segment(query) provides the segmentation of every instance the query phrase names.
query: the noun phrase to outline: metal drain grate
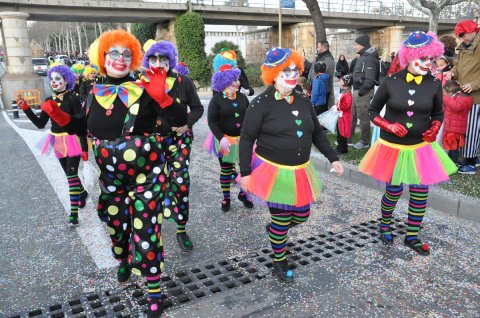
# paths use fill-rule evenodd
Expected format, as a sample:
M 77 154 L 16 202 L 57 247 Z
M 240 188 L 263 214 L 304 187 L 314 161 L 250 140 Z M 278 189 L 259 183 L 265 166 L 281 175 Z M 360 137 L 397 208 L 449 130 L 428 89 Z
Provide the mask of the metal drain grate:
M 198 301 L 210 296 L 232 289 L 247 285 L 270 275 L 273 264 L 273 254 L 270 248 L 264 248 L 246 256 L 212 261 L 192 268 L 179 270 L 170 276 L 166 275 L 162 276 L 162 289 L 166 297 L 165 304 L 166 309 Z M 76 318 L 91 317 L 106 317 L 110 318 L 137 317 L 139 313 L 146 310 L 147 296 L 145 287 L 133 284 L 127 287 L 99 293 L 89 293 L 71 299 L 63 303 L 42 307 L 38 309 L 8 316 L 10 318 L 45 317 L 55 318 L 70 317 Z M 379 243 L 379 220 L 373 220 L 352 226 L 345 230 L 338 233 L 329 232 L 287 243 L 287 251 L 290 269 L 308 266 L 346 254 L 351 253 L 370 244 Z M 399 218 L 393 219 L 391 227 L 394 236 L 400 234 L 405 234 L 405 225 Z

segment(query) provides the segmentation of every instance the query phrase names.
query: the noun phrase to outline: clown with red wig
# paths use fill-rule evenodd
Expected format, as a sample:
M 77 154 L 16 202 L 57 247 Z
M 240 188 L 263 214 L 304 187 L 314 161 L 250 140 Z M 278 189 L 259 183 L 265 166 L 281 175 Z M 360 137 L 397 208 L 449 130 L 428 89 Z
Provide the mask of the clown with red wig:
M 79 137 L 66 131 L 62 126 L 58 125 L 55 121 L 47 112 L 42 111 L 38 117 L 23 98 L 19 96 L 16 101 L 18 105 L 35 126 L 41 129 L 51 120 L 51 130 L 38 144 L 43 154 L 48 153 L 53 149 L 55 155 L 59 161 L 66 175 L 69 188 L 70 206 L 69 225 L 76 226 L 79 224 L 78 217 L 78 210 L 85 206 L 88 195 L 83 186 L 78 176 L 78 170 L 80 159 L 88 160 L 88 148 L 85 136 Z M 82 107 L 79 97 L 73 92 L 76 84 L 76 78 L 72 70 L 63 64 L 54 65 L 49 69 L 47 74 L 52 90 L 52 96 L 47 98 L 42 107 L 49 105 L 71 115 L 76 115 L 81 113 Z
M 435 141 L 443 120 L 442 95 L 441 82 L 429 73 L 433 60 L 441 56 L 444 51 L 443 45 L 434 34 L 417 31 L 410 34 L 399 50 L 399 60 L 404 69 L 387 77 L 382 83 L 374 96 L 368 111 L 371 121 L 381 129 L 379 138 L 366 154 L 359 166 L 359 170 L 379 181 L 386 183 L 386 191 L 381 200 L 381 212 L 380 237 L 385 244 L 392 244 L 394 238 L 390 228 L 391 218 L 397 202 L 402 194 L 404 184 L 409 186 L 410 197 L 408 210 L 407 233 L 404 244 L 421 255 L 430 255 L 429 246 L 421 242 L 418 236 L 427 205 L 428 191 L 430 185 L 449 180 L 449 176 L 457 171 L 457 167 L 439 145 Z M 385 104 L 386 110 L 384 117 L 379 114 Z
M 186 229 L 190 211 L 189 199 L 190 189 L 190 178 L 189 169 L 191 148 L 194 137 L 193 132 L 193 126 L 203 115 L 204 110 L 192 80 L 187 76 L 172 71 L 177 67 L 177 49 L 171 42 L 165 41 L 156 42 L 150 39 L 144 46 L 145 53 L 142 64 L 145 69 L 158 69 L 167 73 L 166 84 L 160 88 L 165 90 L 168 96 L 179 103 L 179 111 L 161 116 L 158 120 L 157 131 L 165 138 L 167 166 L 169 174 L 169 183 L 173 186 L 167 193 L 166 202 L 178 203 L 172 211 L 166 210 L 164 216 L 170 221 L 175 222 L 177 227 L 176 238 L 181 250 L 188 252 L 194 248 Z
M 253 100 L 248 107 L 243 124 L 240 140 L 240 167 L 242 188 L 267 203 L 271 216 L 271 222 L 267 228 L 274 256 L 273 274 L 280 280 L 286 282 L 293 282 L 293 271 L 287 268 L 286 248 L 289 228 L 303 223 L 308 219 L 310 212 L 310 204 L 319 197 L 321 185 L 315 169 L 309 160 L 312 144 L 332 163 L 332 167 L 339 175 L 343 173 L 343 168 L 336 153 L 331 147 L 309 99 L 294 89 L 303 70 L 303 56 L 288 48 L 273 47 L 269 50 L 262 66 L 262 81 L 269 87 Z M 256 148 L 252 158 L 253 146 L 256 141 Z
M 164 117 L 180 109 L 179 104 L 169 96 L 164 89 L 167 77 L 166 71 L 159 69 L 149 70 L 149 82 L 135 82 L 130 74 L 141 66 L 143 56 L 140 44 L 134 36 L 123 30 L 115 30 L 103 33 L 90 48 L 90 60 L 106 78 L 104 84 L 94 84 L 93 89 L 87 98 L 84 117 L 71 116 L 54 105 L 48 105 L 42 108 L 59 126 L 70 132 L 87 133 L 92 139 L 94 155 L 101 172 L 99 178 L 100 192 L 97 210 L 100 218 L 105 221 L 111 238 L 113 255 L 120 263 L 117 275 L 118 282 L 126 282 L 132 273 L 146 277 L 148 292 L 148 317 L 159 317 L 163 311 L 163 302 L 160 290 L 160 275 L 164 267 L 164 256 L 161 230 L 163 210 L 172 208 L 163 202 L 167 181 L 164 139 L 156 133 L 156 117 Z
M 236 53 L 232 50 L 225 49 L 216 55 L 213 61 L 214 73 L 211 80 L 212 84 L 212 89 L 216 92 L 210 102 L 208 109 L 208 124 L 211 132 L 207 138 L 205 145 L 209 152 L 218 158 L 220 165 L 220 184 L 223 196 L 221 207 L 222 211 L 226 212 L 230 210 L 230 184 L 235 181 L 237 174 L 235 165 L 238 161 L 238 147 L 241 129 L 247 107 L 249 103 L 247 97 L 238 91 L 240 84 L 239 78 L 242 72 L 237 68 Z M 253 204 L 247 197 L 246 193 L 241 189 L 238 198 L 246 208 L 253 208 Z

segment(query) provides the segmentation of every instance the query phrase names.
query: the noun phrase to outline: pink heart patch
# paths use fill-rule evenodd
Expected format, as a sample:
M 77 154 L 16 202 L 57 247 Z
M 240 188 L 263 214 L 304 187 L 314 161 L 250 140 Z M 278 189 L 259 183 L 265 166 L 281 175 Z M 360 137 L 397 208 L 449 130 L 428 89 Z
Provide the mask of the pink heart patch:
M 236 127 L 239 128 L 241 127 L 241 124 L 240 123 L 236 123 Z
M 407 113 L 408 117 L 409 117 L 413 116 L 414 112 L 412 111 L 407 111 Z

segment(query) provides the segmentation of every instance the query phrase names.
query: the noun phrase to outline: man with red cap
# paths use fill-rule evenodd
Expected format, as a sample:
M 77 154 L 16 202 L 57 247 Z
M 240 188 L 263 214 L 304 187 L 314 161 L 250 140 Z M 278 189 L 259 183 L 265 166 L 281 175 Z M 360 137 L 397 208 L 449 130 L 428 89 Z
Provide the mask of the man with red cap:
M 468 94 L 473 100 L 474 104 L 468 116 L 467 130 L 465 144 L 463 151 L 465 162 L 463 166 L 459 167 L 459 173 L 468 174 L 476 174 L 476 165 L 480 164 L 478 160 L 478 156 L 480 141 L 480 47 L 479 43 L 480 39 L 478 24 L 474 21 L 470 20 L 463 20 L 458 23 L 455 28 L 455 34 L 460 38 L 461 42 L 457 48 L 458 54 L 457 62 L 449 73 L 446 74 L 447 80 L 454 78 L 459 82 L 464 93 Z

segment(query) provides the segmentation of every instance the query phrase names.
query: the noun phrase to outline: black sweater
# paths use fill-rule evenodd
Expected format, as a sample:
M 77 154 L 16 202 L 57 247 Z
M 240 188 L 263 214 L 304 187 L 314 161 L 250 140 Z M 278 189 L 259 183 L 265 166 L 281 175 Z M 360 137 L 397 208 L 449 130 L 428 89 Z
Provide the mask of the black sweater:
M 231 136 L 240 136 L 241 128 L 249 102 L 245 95 L 241 93 L 236 93 L 236 100 L 231 100 L 222 96 L 224 95 L 220 93 L 214 95 L 210 102 L 208 109 L 208 125 L 214 136 L 219 140 L 221 140 L 224 134 Z
M 106 113 L 108 111 L 98 103 L 94 96 L 87 116 L 82 116 L 72 117 L 71 121 L 66 127 L 67 130 L 77 134 L 85 134 L 87 130 L 93 137 L 103 140 L 114 140 L 122 136 L 122 130 L 124 125 L 124 121 L 128 110 L 119 97 L 117 96 L 113 103 L 114 106 L 109 117 Z M 134 129 L 131 135 L 141 135 L 151 133 L 155 131 L 156 121 L 157 117 L 166 116 L 171 113 L 178 113 L 181 109 L 179 104 L 174 101 L 169 107 L 162 109 L 148 94 L 145 89 L 137 102 L 140 106 L 134 125 Z M 105 84 L 119 85 L 128 81 L 132 81 L 131 77 L 127 76 L 123 78 L 114 78 L 107 76 Z
M 167 134 L 171 131 L 171 127 L 180 127 L 186 125 L 191 129 L 196 122 L 203 116 L 204 108 L 201 103 L 195 87 L 193 83 L 189 77 L 175 73 L 170 70 L 167 75 L 170 77 L 176 77 L 176 79 L 173 86 L 167 94 L 175 100 L 180 106 L 181 111 L 175 112 L 176 113 L 171 112 L 166 116 L 162 116 L 161 123 L 157 130 L 163 134 Z
M 379 115 L 382 108 L 386 105 L 385 119 L 391 122 L 397 122 L 403 125 L 408 129 L 408 133 L 403 137 L 399 137 L 387 131 L 381 130 L 380 134 L 380 138 L 393 143 L 405 145 L 417 144 L 422 142 L 422 134 L 429 128 L 432 121 L 435 120 L 443 121 L 442 93 L 441 82 L 430 74 L 424 75 L 420 85 L 417 85 L 414 80 L 407 84 L 406 79 L 407 69 L 404 69 L 385 78 L 375 94 L 368 109 L 371 120 Z
M 71 115 L 79 115 L 82 111 L 82 106 L 79 97 L 73 93 L 66 90 L 63 94 L 63 101 L 58 97 L 54 99 L 51 97 L 46 98 L 46 100 L 52 100 L 56 101 L 60 109 L 65 112 Z M 40 129 L 44 128 L 50 119 L 49 115 L 42 111 L 38 117 L 32 110 L 29 108 L 24 111 L 26 115 L 35 126 Z M 51 123 L 51 133 L 64 133 L 68 131 L 63 128 L 59 126 L 56 122 L 52 120 Z M 84 136 L 80 138 L 80 143 L 83 151 L 87 151 L 87 144 L 86 139 Z M 61 94 L 62 93 L 57 93 L 57 96 Z
M 264 158 L 276 163 L 289 166 L 300 165 L 309 161 L 312 143 L 316 146 L 319 151 L 326 156 L 329 161 L 333 162 L 338 160 L 338 156 L 331 147 L 321 126 L 309 99 L 293 90 L 294 103 L 290 105 L 283 99 L 278 101 L 274 99 L 275 87 L 269 86 L 266 91 L 260 94 L 251 102 L 247 110 L 241 133 L 240 144 L 240 165 L 242 177 L 251 174 L 251 160 L 253 144 L 257 143 L 256 153 Z

